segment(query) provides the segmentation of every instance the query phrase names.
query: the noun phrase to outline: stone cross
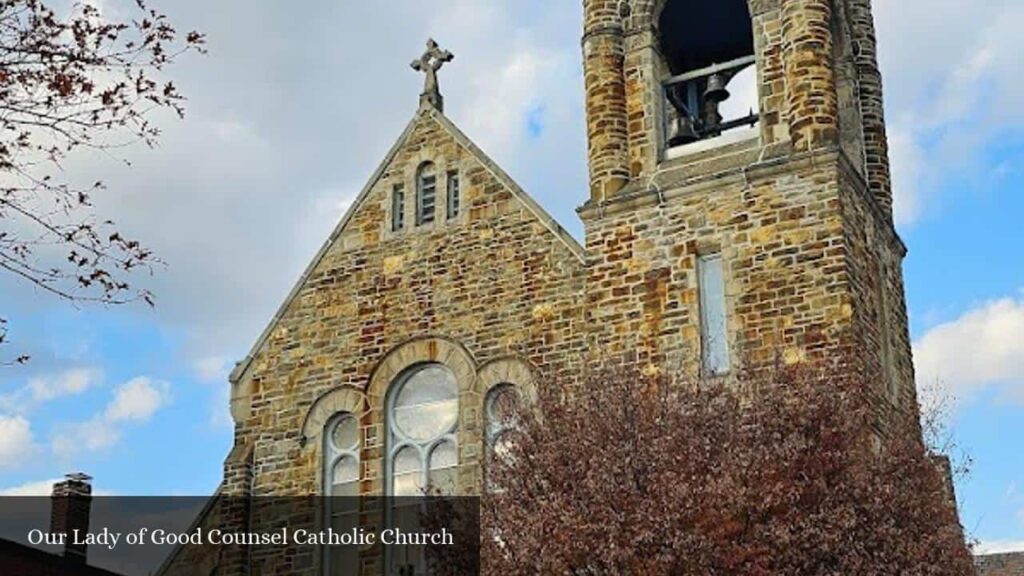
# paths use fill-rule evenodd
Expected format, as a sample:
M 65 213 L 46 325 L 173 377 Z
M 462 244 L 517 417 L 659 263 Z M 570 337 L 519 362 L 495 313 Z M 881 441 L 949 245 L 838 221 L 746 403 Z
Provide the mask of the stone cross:
M 424 90 L 420 98 L 421 105 L 425 103 L 429 103 L 443 113 L 443 98 L 440 93 L 437 77 L 437 73 L 445 63 L 450 62 L 454 59 L 454 55 L 449 51 L 440 49 L 438 45 L 432 38 L 427 41 L 427 48 L 425 52 L 419 59 L 412 62 L 411 67 L 415 70 L 424 72 L 426 76 Z

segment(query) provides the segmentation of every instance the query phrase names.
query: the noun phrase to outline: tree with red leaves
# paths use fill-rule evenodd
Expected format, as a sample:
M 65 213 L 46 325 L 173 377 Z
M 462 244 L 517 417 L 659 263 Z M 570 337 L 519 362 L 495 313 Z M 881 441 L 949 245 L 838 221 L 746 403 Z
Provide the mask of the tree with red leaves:
M 482 560 L 485 574 L 704 575 L 966 575 L 974 573 L 944 466 L 926 447 L 915 410 L 878 409 L 869 379 L 838 361 L 832 366 L 783 367 L 726 381 L 684 382 L 662 375 L 651 376 L 627 365 L 601 368 L 571 383 L 541 386 L 536 399 L 516 409 L 516 423 L 510 437 L 488 456 L 487 492 L 482 500 Z
M 203 51 L 204 37 L 196 31 L 180 36 L 164 15 L 135 0 L 130 18 L 111 20 L 91 3 L 74 3 L 66 14 L 57 12 L 42 0 L 0 0 L 0 269 L 48 293 L 73 302 L 89 301 L 115 305 L 139 299 L 152 304 L 152 294 L 132 288 L 124 277 L 134 270 L 151 266 L 155 258 L 140 242 L 123 237 L 109 221 L 99 219 L 90 212 L 90 196 L 103 188 L 102 182 L 82 187 L 63 178 L 62 162 L 77 149 L 109 150 L 137 142 L 153 146 L 161 132 L 149 119 L 156 111 L 169 110 L 181 117 L 184 101 L 172 82 L 160 79 L 166 68 L 187 51 Z M 7 340 L 6 325 L 0 318 L 0 346 Z

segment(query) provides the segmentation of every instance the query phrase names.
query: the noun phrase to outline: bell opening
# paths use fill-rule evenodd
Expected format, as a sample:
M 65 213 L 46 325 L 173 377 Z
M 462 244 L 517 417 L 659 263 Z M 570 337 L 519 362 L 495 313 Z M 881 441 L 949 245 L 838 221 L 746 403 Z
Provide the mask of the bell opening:
M 668 0 L 658 19 L 661 50 L 673 75 L 731 61 L 754 53 L 753 26 L 746 0 Z
M 671 76 L 664 84 L 665 96 L 668 101 L 666 121 L 666 145 L 673 147 L 719 136 L 725 132 L 754 126 L 759 122 L 753 31 L 747 0 L 668 0 L 658 18 L 659 40 L 666 67 Z

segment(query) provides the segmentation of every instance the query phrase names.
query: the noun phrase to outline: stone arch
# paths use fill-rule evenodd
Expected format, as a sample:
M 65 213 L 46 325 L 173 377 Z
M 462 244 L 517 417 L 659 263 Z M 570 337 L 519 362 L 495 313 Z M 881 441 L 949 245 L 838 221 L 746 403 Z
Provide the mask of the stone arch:
M 378 365 L 370 377 L 366 390 L 366 394 L 372 406 L 378 407 L 383 405 L 383 400 L 390 386 L 397 376 L 409 367 L 428 362 L 435 362 L 445 365 L 454 373 L 460 388 L 460 393 L 473 391 L 476 379 L 476 362 L 467 349 L 456 341 L 442 336 L 426 336 L 407 341 L 391 350 Z
M 347 412 L 361 418 L 369 409 L 367 398 L 364 392 L 353 386 L 345 385 L 333 389 L 320 396 L 311 406 L 307 412 L 303 421 L 300 442 L 303 447 L 316 446 L 327 422 L 334 416 L 342 412 Z
M 657 38 L 660 50 L 673 73 L 677 74 L 731 61 L 754 52 L 755 41 L 750 6 L 748 0 L 717 0 L 713 3 L 702 0 L 647 0 L 650 4 L 647 10 L 651 25 L 658 31 Z
M 657 27 L 660 16 L 668 2 L 673 0 L 633 0 L 630 11 L 631 17 L 639 23 L 646 23 Z M 772 6 L 777 6 L 780 0 L 746 0 L 751 16 L 759 14 Z
M 512 384 L 519 388 L 527 400 L 534 401 L 537 397 L 537 381 L 535 368 L 526 360 L 513 356 L 494 359 L 488 362 L 480 368 L 477 376 L 476 391 L 482 399 L 486 398 L 488 392 L 498 385 L 506 383 Z

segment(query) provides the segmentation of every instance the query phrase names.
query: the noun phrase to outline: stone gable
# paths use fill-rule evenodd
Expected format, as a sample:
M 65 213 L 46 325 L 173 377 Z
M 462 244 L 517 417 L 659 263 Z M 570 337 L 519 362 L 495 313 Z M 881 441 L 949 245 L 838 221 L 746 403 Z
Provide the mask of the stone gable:
M 234 373 L 233 413 L 237 421 L 236 442 L 253 445 L 255 491 L 264 494 L 316 493 L 319 489 L 317 451 L 301 445 L 304 418 L 318 398 L 341 387 L 366 393 L 372 376 L 388 353 L 410 341 L 434 338 L 456 343 L 468 356 L 468 373 L 475 379 L 476 371 L 497 358 L 514 357 L 542 372 L 574 362 L 584 348 L 583 251 L 502 172 L 434 109 L 422 108 L 391 154 L 302 279 L 250 357 Z M 416 226 L 410 217 L 403 231 L 390 230 L 391 193 L 396 184 L 413 191 L 415 170 L 425 161 L 434 162 L 440 174 L 458 170 L 463 188 L 461 215 L 450 220 L 441 214 L 432 225 Z M 370 406 L 366 434 L 380 438 L 378 406 Z M 372 470 L 380 448 L 369 444 L 365 460 L 367 471 Z M 462 449 L 473 452 L 480 439 L 467 437 Z M 380 492 L 379 480 L 368 480 L 367 491 Z M 473 491 L 474 477 L 469 475 L 465 487 Z M 467 397 L 466 406 L 483 401 Z

